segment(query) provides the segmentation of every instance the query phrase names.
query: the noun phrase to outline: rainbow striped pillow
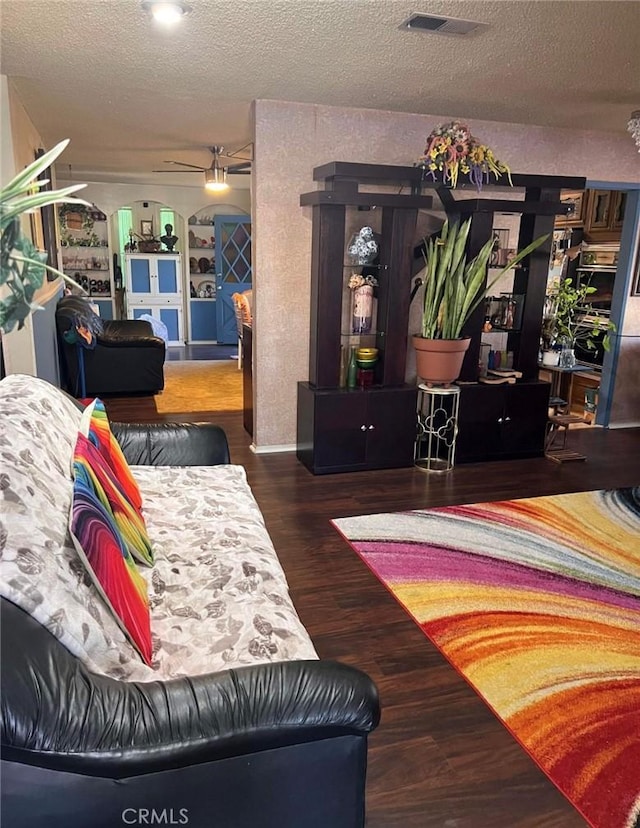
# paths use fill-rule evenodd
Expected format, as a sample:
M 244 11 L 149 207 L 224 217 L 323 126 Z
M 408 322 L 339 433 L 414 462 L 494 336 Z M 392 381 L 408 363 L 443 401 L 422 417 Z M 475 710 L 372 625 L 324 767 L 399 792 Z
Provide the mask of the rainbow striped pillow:
M 93 450 L 86 449 L 85 456 L 93 474 L 97 477 L 106 496 L 109 505 L 130 552 L 140 563 L 152 565 L 154 561 L 152 546 L 147 531 L 145 521 L 140 508 L 141 499 L 139 490 L 116 438 L 112 434 L 104 407 L 101 401 L 96 398 L 83 412 L 80 424 L 80 435 L 84 436 Z
M 74 482 L 72 506 L 70 518 L 70 531 L 76 549 L 90 576 L 118 623 L 140 653 L 146 663 L 151 664 L 152 650 L 148 594 L 146 584 L 138 570 L 109 507 L 108 498 L 97 477 L 92 471 L 88 457 L 97 453 L 95 448 L 87 438 L 79 434 L 74 453 Z
M 80 432 L 91 440 L 108 462 L 117 477 L 120 487 L 134 508 L 139 512 L 142 508 L 142 499 L 139 489 L 117 440 L 111 432 L 109 421 L 103 402 L 96 397 L 83 411 L 79 428 Z

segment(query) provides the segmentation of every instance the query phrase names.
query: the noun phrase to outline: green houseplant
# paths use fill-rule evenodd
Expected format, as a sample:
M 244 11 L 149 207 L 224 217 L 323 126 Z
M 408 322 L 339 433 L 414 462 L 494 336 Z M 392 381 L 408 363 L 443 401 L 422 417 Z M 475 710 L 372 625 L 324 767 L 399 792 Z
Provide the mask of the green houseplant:
M 563 278 L 548 293 L 545 307 L 542 336 L 545 349 L 568 350 L 568 364 L 562 367 L 569 367 L 576 362 L 572 351 L 578 343 L 587 350 L 595 350 L 597 346 L 596 337 L 601 336 L 600 342 L 606 352 L 610 347 L 610 334 L 616 331 L 616 325 L 609 320 L 590 314 L 589 297 L 597 292 L 595 288 L 586 283 L 576 287 L 570 278 Z
M 544 243 L 549 234 L 541 236 L 515 255 L 498 273 L 492 281 L 485 286 L 488 266 L 495 239 L 489 239 L 474 258 L 467 260 L 466 248 L 471 222 L 470 217 L 462 224 L 445 222 L 438 237 L 426 239 L 423 308 L 420 333 L 411 338 L 416 351 L 418 375 L 428 383 L 448 384 L 458 378 L 470 338 L 461 338 L 464 326 L 483 299 L 486 291 L 501 278 L 503 274 Z M 443 358 L 431 355 L 446 354 Z
M 21 217 L 28 213 L 54 203 L 67 202 L 90 206 L 84 199 L 72 198 L 71 194 L 87 185 L 79 184 L 60 189 L 40 192 L 40 188 L 48 183 L 48 179 L 37 179 L 39 175 L 53 163 L 69 143 L 68 139 L 61 142 L 30 164 L 0 190 L 0 332 L 8 333 L 17 325 L 20 330 L 31 312 L 40 307 L 34 302 L 34 295 L 43 284 L 47 271 L 68 280 L 77 289 L 77 285 L 62 272 L 46 264 L 47 253 L 36 249 L 31 239 L 23 234 L 21 226 Z

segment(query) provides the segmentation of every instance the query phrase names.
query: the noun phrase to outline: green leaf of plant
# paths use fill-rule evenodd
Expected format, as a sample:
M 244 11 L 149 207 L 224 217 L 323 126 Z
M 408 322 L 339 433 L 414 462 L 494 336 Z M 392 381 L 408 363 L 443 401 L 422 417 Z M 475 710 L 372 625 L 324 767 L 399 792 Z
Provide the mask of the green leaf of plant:
M 6 186 L 2 188 L 2 201 L 6 198 L 12 198 L 30 188 L 30 184 L 36 179 L 38 175 L 50 166 L 64 150 L 69 143 L 70 139 L 64 139 L 38 159 L 35 160 L 13 178 Z

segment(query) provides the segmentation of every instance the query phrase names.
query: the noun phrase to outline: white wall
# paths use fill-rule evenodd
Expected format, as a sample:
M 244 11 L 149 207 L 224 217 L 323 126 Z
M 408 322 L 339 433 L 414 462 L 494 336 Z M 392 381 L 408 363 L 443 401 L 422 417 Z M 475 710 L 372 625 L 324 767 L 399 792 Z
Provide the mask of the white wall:
M 299 194 L 318 188 L 312 177 L 314 167 L 334 160 L 404 165 L 412 165 L 424 148 L 426 137 L 437 124 L 453 119 L 455 114 L 425 115 L 259 100 L 254 103 L 255 154 L 253 186 L 255 313 L 254 348 L 254 441 L 257 449 L 295 444 L 296 434 L 296 381 L 308 379 L 311 224 L 311 208 L 300 208 Z M 640 182 L 640 165 L 636 148 L 628 135 L 569 130 L 472 120 L 468 122 L 473 134 L 492 146 L 497 156 L 518 173 L 578 176 L 604 182 Z
M 86 199 L 95 203 L 101 210 L 109 215 L 125 206 L 130 206 L 135 202 L 149 201 L 163 204 L 177 212 L 185 219 L 202 208 L 210 205 L 223 207 L 232 213 L 238 210 L 246 213 L 250 212 L 251 198 L 249 190 L 234 189 L 218 194 L 210 194 L 203 187 L 154 185 L 150 184 L 122 183 L 114 183 L 83 181 L 88 184 L 81 194 Z M 59 176 L 57 183 L 61 186 L 71 183 Z M 161 229 L 154 223 L 154 231 Z
M 56 351 L 50 352 L 55 341 L 54 322 L 51 303 L 55 303 L 60 290 L 59 282 L 45 282 L 41 289 L 36 292 L 34 299 L 43 309 L 37 312 L 37 336 L 34 335 L 34 321 L 32 316 L 28 317 L 22 330 L 15 328 L 11 333 L 3 335 L 1 346 L 3 350 L 6 374 L 23 373 L 42 377 L 56 384 L 60 381 Z M 21 103 L 10 82 L 5 76 L 0 76 L 1 131 L 2 183 L 7 183 L 22 169 L 34 160 L 36 151 L 43 146 L 42 139 Z M 38 247 L 43 248 L 42 227 L 39 214 L 34 214 L 33 222 L 23 217 L 23 231 L 31 236 Z

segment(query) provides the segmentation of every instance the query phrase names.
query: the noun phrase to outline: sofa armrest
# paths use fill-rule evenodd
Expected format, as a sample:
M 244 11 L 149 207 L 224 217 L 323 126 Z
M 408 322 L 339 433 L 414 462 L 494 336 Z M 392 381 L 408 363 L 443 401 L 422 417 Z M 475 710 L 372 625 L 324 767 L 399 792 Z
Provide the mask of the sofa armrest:
M 163 682 L 123 682 L 91 673 L 44 628 L 21 609 L 2 598 L 2 759 L 64 771 L 111 778 L 122 778 L 350 734 L 366 736 L 379 722 L 379 702 L 375 685 L 362 671 L 336 662 L 304 661 L 270 663 Z
M 165 465 L 181 466 L 226 464 L 230 462 L 229 448 L 225 432 L 221 427 L 207 423 L 180 423 L 142 424 L 111 422 L 111 429 L 119 443 L 128 462 L 134 465 Z

